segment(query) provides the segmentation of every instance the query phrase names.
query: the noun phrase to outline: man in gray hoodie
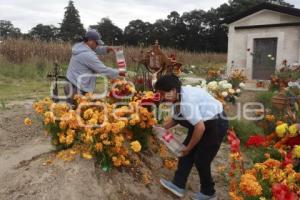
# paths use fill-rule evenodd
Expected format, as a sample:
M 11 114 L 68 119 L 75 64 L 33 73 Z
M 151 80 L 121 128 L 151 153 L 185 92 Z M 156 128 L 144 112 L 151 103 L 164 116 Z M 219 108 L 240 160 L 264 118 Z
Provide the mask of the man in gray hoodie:
M 74 105 L 73 98 L 75 94 L 83 94 L 94 91 L 96 84 L 96 74 L 102 74 L 107 76 L 112 79 L 116 78 L 120 75 L 125 77 L 125 74 L 119 72 L 119 70 L 108 67 L 96 56 L 99 55 L 104 55 L 110 52 L 114 51 L 113 48 L 106 46 L 101 46 L 105 44 L 101 39 L 101 35 L 95 30 L 89 30 L 85 35 L 82 42 L 77 43 L 73 46 L 72 51 L 72 56 L 68 68 L 66 76 L 67 80 L 70 84 L 66 85 L 64 89 L 66 96 L 68 97 L 67 102 Z

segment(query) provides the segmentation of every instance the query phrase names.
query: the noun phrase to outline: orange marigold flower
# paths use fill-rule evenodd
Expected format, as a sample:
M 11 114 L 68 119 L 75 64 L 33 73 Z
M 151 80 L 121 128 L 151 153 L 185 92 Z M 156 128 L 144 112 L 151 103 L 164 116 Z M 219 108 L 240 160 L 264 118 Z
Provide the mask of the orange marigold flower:
M 26 118 L 24 119 L 24 123 L 26 126 L 30 126 L 32 124 L 32 120 L 30 118 Z
M 240 196 L 235 192 L 229 192 L 229 196 L 231 197 L 231 200 L 243 200 L 245 199 L 241 196 Z
M 134 141 L 130 143 L 131 145 L 131 149 L 135 152 L 140 152 L 142 147 L 138 141 Z
M 88 160 L 92 159 L 92 155 L 88 152 L 84 152 L 83 154 L 82 152 L 82 157 Z
M 260 184 L 258 182 L 256 178 L 256 177 L 251 174 L 245 174 L 241 176 L 240 188 L 242 192 L 249 196 L 257 196 L 262 194 L 262 188 Z

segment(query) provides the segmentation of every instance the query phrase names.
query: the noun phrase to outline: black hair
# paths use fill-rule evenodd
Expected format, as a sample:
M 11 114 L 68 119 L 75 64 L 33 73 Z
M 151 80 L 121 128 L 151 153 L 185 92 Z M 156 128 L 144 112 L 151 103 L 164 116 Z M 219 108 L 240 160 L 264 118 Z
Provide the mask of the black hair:
M 178 77 L 172 74 L 167 74 L 169 75 L 164 75 L 158 79 L 154 86 L 155 90 L 159 90 L 167 92 L 171 91 L 172 89 L 176 89 L 176 92 L 179 93 L 181 92 L 181 88 L 182 84 Z

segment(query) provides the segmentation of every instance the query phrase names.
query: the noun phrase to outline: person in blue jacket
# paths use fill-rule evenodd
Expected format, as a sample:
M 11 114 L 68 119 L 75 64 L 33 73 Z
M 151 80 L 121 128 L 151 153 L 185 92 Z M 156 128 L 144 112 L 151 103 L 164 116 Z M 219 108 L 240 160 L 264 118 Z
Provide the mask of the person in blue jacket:
M 95 90 L 96 82 L 96 74 L 100 74 L 105 75 L 112 79 L 116 78 L 120 75 L 125 77 L 125 74 L 116 69 L 108 67 L 98 58 L 98 55 L 104 55 L 110 52 L 114 52 L 113 48 L 108 46 L 104 46 L 104 42 L 101 40 L 102 36 L 96 30 L 90 29 L 92 30 L 87 31 L 81 42 L 75 44 L 72 49 L 72 55 L 68 67 L 67 71 L 66 78 L 69 83 L 64 88 L 65 93 L 68 98 L 67 101 L 68 103 L 73 104 L 73 98 L 75 94 L 80 94 L 91 93 Z

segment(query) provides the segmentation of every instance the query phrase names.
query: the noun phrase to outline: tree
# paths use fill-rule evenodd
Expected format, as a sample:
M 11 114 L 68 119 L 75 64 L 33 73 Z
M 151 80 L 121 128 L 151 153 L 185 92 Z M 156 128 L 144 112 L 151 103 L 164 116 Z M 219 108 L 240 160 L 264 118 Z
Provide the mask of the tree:
M 32 38 L 36 38 L 47 41 L 57 40 L 58 39 L 59 29 L 56 27 L 52 25 L 48 25 L 38 24 L 37 26 L 33 27 L 30 31 L 28 35 Z
M 164 20 L 160 19 L 161 20 L 157 20 L 152 26 L 150 31 L 149 40 L 149 41 L 152 45 L 157 39 L 161 46 L 167 47 L 171 47 L 170 41 L 172 40 L 168 34 L 170 25 L 168 20 Z
M 183 22 L 182 18 L 177 11 L 172 11 L 167 17 L 168 22 L 169 25 L 168 30 L 169 42 L 169 46 L 175 48 L 180 49 L 184 49 L 185 47 L 185 38 L 188 33 L 187 31 L 187 27 Z
M 190 12 L 183 13 L 182 18 L 183 22 L 186 26 L 187 34 L 185 34 L 185 44 L 186 44 L 185 48 L 192 51 L 206 51 L 206 46 L 207 46 L 205 38 L 206 34 L 206 30 L 210 28 L 209 26 L 205 26 L 205 20 L 204 22 L 206 12 L 202 10 L 194 10 Z
M 124 32 L 124 37 L 127 44 L 132 45 L 138 45 L 143 44 L 148 45 L 150 44 L 152 25 L 148 22 L 142 22 L 144 21 L 137 19 L 139 20 L 134 20 L 129 22 L 129 25 L 126 26 Z
M 236 14 L 244 11 L 256 5 L 263 3 L 270 3 L 279 5 L 284 6 L 291 7 L 295 7 L 291 4 L 290 4 L 283 0 L 229 0 L 229 2 L 224 4 L 223 4 L 218 8 L 217 9 L 221 17 L 227 17 L 232 16 Z
M 108 18 L 102 18 L 100 22 L 96 25 L 89 26 L 91 27 L 89 28 L 95 29 L 100 33 L 101 33 L 104 42 L 110 45 L 121 45 L 123 42 L 123 33 L 122 29 L 121 29 L 112 23 L 112 21 Z
M 84 35 L 85 31 L 85 30 L 82 23 L 81 22 L 78 10 L 76 9 L 72 0 L 70 0 L 68 5 L 65 9 L 64 18 L 61 24 L 60 31 L 60 36 L 62 40 L 67 41 L 73 41 L 77 40 L 80 36 Z
M 6 20 L 0 20 L 0 37 L 6 38 L 9 37 L 17 37 L 21 36 L 21 32 L 19 28 L 15 28 L 11 22 Z

